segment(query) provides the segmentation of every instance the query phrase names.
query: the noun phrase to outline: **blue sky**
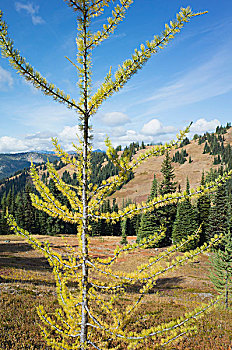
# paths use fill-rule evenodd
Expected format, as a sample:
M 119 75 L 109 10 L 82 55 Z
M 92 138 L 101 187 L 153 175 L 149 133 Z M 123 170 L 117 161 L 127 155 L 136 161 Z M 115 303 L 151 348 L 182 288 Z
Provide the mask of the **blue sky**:
M 208 14 L 192 19 L 166 48 L 153 56 L 143 69 L 130 80 L 125 88 L 105 102 L 91 121 L 94 129 L 94 148 L 104 148 L 104 140 L 107 134 L 112 140 L 114 145 L 126 145 L 133 141 L 155 142 L 166 141 L 174 137 L 177 131 L 193 120 L 192 134 L 213 131 L 218 124 L 225 124 L 232 120 L 232 0 L 135 0 L 128 12 L 125 20 L 119 26 L 112 37 L 94 51 L 93 60 L 93 91 L 96 90 L 111 66 L 113 70 L 132 54 L 134 49 L 147 40 L 151 40 L 154 34 L 161 34 L 165 23 L 173 19 L 181 7 L 191 6 L 195 12 L 208 10 Z M 78 98 L 77 76 L 75 70 L 65 57 L 75 60 L 76 50 L 76 21 L 74 12 L 61 0 L 6 0 L 1 2 L 0 7 L 9 26 L 9 34 L 22 54 L 42 75 L 75 98 Z M 66 150 L 71 150 L 71 143 L 76 141 L 78 118 L 76 114 L 35 89 L 21 78 L 9 65 L 6 59 L 0 58 L 0 152 L 17 152 L 33 150 L 52 150 L 51 137 L 56 135 Z M 101 28 L 110 12 L 106 12 L 95 20 L 92 27 L 94 31 Z

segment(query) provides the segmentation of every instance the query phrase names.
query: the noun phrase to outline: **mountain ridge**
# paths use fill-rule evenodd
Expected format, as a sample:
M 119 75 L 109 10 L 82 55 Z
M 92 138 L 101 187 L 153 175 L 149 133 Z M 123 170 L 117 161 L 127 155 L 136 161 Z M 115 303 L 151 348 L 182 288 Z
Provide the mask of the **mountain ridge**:
M 217 169 L 221 164 L 214 164 L 215 154 L 204 153 L 205 141 L 200 144 L 199 140 L 202 136 L 198 138 L 190 141 L 182 147 L 172 150 L 170 153 L 171 159 L 177 151 L 185 150 L 187 154 L 186 161 L 182 164 L 173 162 L 174 171 L 176 176 L 177 188 L 185 189 L 187 176 L 191 187 L 195 187 L 199 185 L 201 180 L 202 170 L 206 173 L 211 169 Z M 155 173 L 158 182 L 160 182 L 162 177 L 161 171 L 161 166 L 164 156 L 151 158 L 135 170 L 134 177 L 120 189 L 115 192 L 110 198 L 115 198 L 120 207 L 127 200 L 138 203 L 146 200 L 150 192 L 152 182 Z M 7 182 L 16 175 L 20 175 L 20 170 L 30 167 L 31 159 L 37 166 L 48 160 L 53 161 L 60 159 L 53 154 L 45 154 L 38 152 L 24 152 L 13 154 L 0 154 L 0 179 L 3 187 L 3 182 Z M 96 158 L 100 163 L 95 163 L 94 169 L 103 172 L 108 164 L 108 160 L 104 157 L 104 153 L 101 152 L 102 157 Z M 224 146 L 228 144 L 232 146 L 232 129 L 230 126 L 223 135 L 224 141 Z M 70 169 L 68 165 L 63 165 L 57 169 L 61 178 L 67 171 L 73 178 L 74 169 Z M 39 173 L 42 178 L 42 174 L 47 174 L 47 170 L 40 167 Z M 141 149 L 132 157 L 136 158 L 140 154 L 146 149 Z M 146 146 L 147 150 L 154 146 Z M 220 135 L 215 133 L 207 134 L 210 135 Z M 4 177 L 8 170 L 9 175 Z M 123 152 L 119 151 L 120 155 Z
M 1 153 L 0 156 L 0 180 L 7 178 L 11 176 L 15 173 L 26 168 L 30 167 L 31 163 L 31 161 L 37 165 L 46 162 L 49 157 L 49 161 L 54 161 L 58 157 L 52 154 L 42 154 L 38 152 L 20 152 L 18 153 Z

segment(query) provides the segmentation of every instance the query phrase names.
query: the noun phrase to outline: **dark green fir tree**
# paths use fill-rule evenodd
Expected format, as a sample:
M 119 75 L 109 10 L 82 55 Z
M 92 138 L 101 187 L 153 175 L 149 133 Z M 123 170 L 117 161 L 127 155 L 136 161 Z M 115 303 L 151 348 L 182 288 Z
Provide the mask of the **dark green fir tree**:
M 137 236 L 137 242 L 140 242 L 141 239 L 148 237 L 154 234 L 154 232 L 158 229 L 160 225 L 159 223 L 159 219 L 156 214 L 157 210 L 154 209 L 150 212 L 144 213 L 142 214 Z M 158 185 L 155 174 L 154 173 L 154 178 L 152 184 L 150 195 L 149 194 L 148 201 L 149 201 L 156 197 L 157 195 L 157 189 Z
M 158 183 L 156 177 L 155 173 L 154 176 L 151 189 L 150 194 L 148 197 L 148 201 L 149 201 L 153 199 L 157 196 Z
M 120 236 L 121 234 L 121 228 L 120 221 L 116 221 L 118 222 L 111 224 L 112 226 L 112 235 L 115 236 Z M 113 200 L 112 207 L 112 211 L 114 212 L 118 212 L 118 205 L 115 198 Z
M 27 183 L 23 194 L 24 212 L 24 229 L 31 231 L 34 235 L 35 234 L 39 232 L 36 232 L 35 213 L 35 208 L 32 206 L 30 194 L 31 193 L 33 192 L 32 185 L 29 183 Z
M 188 235 L 189 236 L 193 234 L 193 233 L 197 231 L 198 225 L 197 218 L 197 214 L 196 210 L 192 205 L 189 199 L 185 199 L 185 200 L 179 203 L 178 202 L 176 219 L 175 219 L 173 227 L 172 236 L 173 243 L 180 243 L 183 239 L 186 240 Z M 197 237 L 193 240 L 189 241 L 188 243 L 184 245 L 182 251 L 193 249 L 198 245 L 200 237 L 196 236 Z M 189 193 L 189 182 L 187 177 L 187 179 L 186 192 Z
M 206 227 L 206 239 L 208 240 L 214 236 L 216 234 L 222 234 L 226 235 L 229 229 L 229 202 L 226 184 L 224 184 L 217 188 L 215 192 L 215 196 L 214 196 L 212 205 L 210 209 L 208 220 Z
M 127 240 L 128 224 L 128 219 L 126 218 L 121 221 L 121 226 L 122 238 L 120 242 L 123 246 L 124 245 L 128 243 Z
M 6 230 L 7 230 L 7 226 L 8 226 L 5 219 L 6 207 L 6 192 L 4 192 L 0 203 L 0 234 L 2 235 L 7 233 Z
M 7 234 L 11 234 L 11 230 L 10 230 L 8 225 L 7 224 L 5 216 L 8 209 L 9 211 L 12 207 L 12 193 L 11 188 L 8 193 L 5 191 L 2 196 L 1 202 L 0 213 L 0 232 L 5 235 Z M 10 191 L 10 196 L 9 194 Z
M 229 231 L 225 236 L 223 240 L 222 245 L 213 255 L 210 259 L 211 263 L 210 278 L 216 289 L 220 294 L 224 295 L 225 308 L 229 308 L 229 296 L 232 291 L 232 235 Z
M 162 162 L 161 171 L 163 178 L 159 186 L 159 194 L 163 195 L 172 193 L 176 192 L 177 182 L 173 181 L 175 180 L 174 166 L 173 168 L 171 157 L 168 150 L 165 155 L 164 161 Z M 167 245 L 171 244 L 171 239 L 174 221 L 176 216 L 177 210 L 177 204 L 172 204 L 164 207 L 160 207 L 160 208 L 156 210 L 156 215 L 159 222 L 159 226 L 163 224 L 166 229 L 166 236 L 160 243 L 161 246 Z
M 208 222 L 211 205 L 211 201 L 209 195 L 206 194 L 202 196 L 197 200 L 197 206 L 199 222 L 202 226 L 201 228 L 200 239 L 200 244 L 203 244 L 206 240 L 206 227 Z M 205 186 L 205 179 L 204 172 L 202 172 L 201 185 Z
M 162 162 L 161 169 L 161 173 L 163 174 L 163 178 L 160 184 L 159 188 L 159 192 L 162 196 L 163 195 L 176 192 L 176 187 L 177 183 L 173 180 L 175 179 L 174 169 L 172 165 L 172 160 L 171 160 L 169 151 L 167 151 L 165 155 L 164 161 Z
M 22 226 L 24 225 L 25 213 L 24 202 L 23 197 L 21 192 L 20 192 L 16 195 L 15 202 L 16 210 L 15 215 L 17 220 L 20 224 Z

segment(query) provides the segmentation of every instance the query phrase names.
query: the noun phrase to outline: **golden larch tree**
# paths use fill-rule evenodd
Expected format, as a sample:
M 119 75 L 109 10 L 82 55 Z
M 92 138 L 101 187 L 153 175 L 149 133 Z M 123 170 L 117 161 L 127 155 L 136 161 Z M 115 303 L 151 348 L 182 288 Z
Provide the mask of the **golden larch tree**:
M 95 93 L 91 93 L 92 55 L 93 50 L 111 35 L 123 19 L 133 0 L 66 0 L 67 5 L 75 12 L 78 24 L 77 47 L 77 62 L 69 60 L 77 72 L 79 79 L 80 100 L 77 101 L 51 83 L 32 67 L 14 46 L 13 41 L 9 38 L 7 24 L 2 20 L 3 15 L 0 11 L 0 42 L 3 56 L 7 58 L 12 66 L 29 82 L 56 101 L 64 104 L 77 113 L 82 136 L 78 145 L 74 145 L 76 156 L 70 155 L 63 150 L 56 139 L 52 139 L 57 154 L 63 162 L 73 168 L 77 175 L 78 187 L 64 183 L 51 163 L 47 162 L 47 169 L 57 188 L 69 201 L 69 206 L 63 205 L 40 179 L 35 166 L 31 165 L 31 176 L 36 189 L 40 195 L 30 194 L 34 207 L 47 213 L 51 216 L 77 225 L 78 254 L 71 248 L 66 258 L 50 247 L 48 243 L 43 244 L 28 232 L 18 226 L 12 215 L 7 216 L 9 224 L 14 232 L 24 237 L 31 245 L 45 256 L 52 267 L 55 276 L 59 306 L 54 314 L 48 314 L 41 305 L 38 310 L 41 321 L 41 327 L 48 345 L 57 350 L 86 349 L 134 349 L 142 347 L 154 349 L 167 344 L 194 329 L 194 320 L 219 300 L 215 299 L 208 305 L 203 305 L 175 320 L 158 324 L 154 316 L 146 330 L 138 325 L 133 329 L 134 315 L 146 296 L 154 286 L 159 276 L 192 260 L 202 252 L 208 249 L 221 238 L 216 235 L 209 243 L 176 257 L 176 252 L 196 236 L 200 229 L 179 244 L 169 247 L 163 252 L 153 257 L 145 264 L 136 267 L 135 272 L 118 271 L 113 265 L 122 254 L 128 254 L 136 249 L 148 247 L 164 237 L 166 231 L 163 227 L 151 237 L 139 243 L 116 248 L 114 256 L 105 259 L 93 258 L 88 249 L 90 227 L 90 221 L 106 220 L 113 223 L 141 212 L 151 211 L 155 208 L 213 191 L 224 182 L 232 173 L 225 174 L 214 182 L 201 186 L 190 193 L 176 193 L 157 197 L 145 203 L 131 204 L 118 212 L 101 213 L 100 209 L 104 200 L 126 181 L 130 173 L 142 163 L 152 157 L 163 155 L 167 150 L 177 147 L 188 131 L 189 126 L 177 136 L 177 140 L 164 145 L 154 146 L 131 161 L 126 155 L 120 157 L 107 138 L 107 155 L 118 169 L 118 175 L 110 177 L 99 186 L 93 185 L 90 180 L 91 168 L 91 135 L 90 121 L 104 101 L 124 87 L 128 80 L 143 67 L 150 57 L 168 44 L 189 20 L 206 12 L 193 13 L 190 7 L 181 8 L 175 19 L 166 25 L 161 35 L 155 35 L 152 40 L 140 45 L 140 49 L 135 49 L 130 59 L 125 60 L 113 73 L 111 67 L 101 85 Z M 102 15 L 105 7 L 113 6 L 111 18 L 96 32 L 91 32 L 91 22 L 94 18 Z M 122 306 L 121 301 L 130 284 L 139 286 L 137 297 L 131 304 Z M 71 290 L 68 286 L 69 281 L 76 282 L 76 291 Z

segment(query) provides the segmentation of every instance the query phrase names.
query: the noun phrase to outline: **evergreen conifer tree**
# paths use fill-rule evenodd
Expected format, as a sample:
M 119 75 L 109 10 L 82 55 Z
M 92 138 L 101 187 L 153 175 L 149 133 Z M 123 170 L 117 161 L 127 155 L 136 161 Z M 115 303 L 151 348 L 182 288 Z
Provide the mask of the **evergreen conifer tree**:
M 154 199 L 156 196 L 157 198 L 158 192 L 158 184 L 155 173 L 154 176 L 151 189 L 150 194 L 148 197 L 148 201 Z
M 160 226 L 160 222 L 158 217 L 157 214 L 157 210 L 155 209 L 153 210 L 148 212 L 141 215 L 141 219 L 137 235 L 137 242 L 139 242 L 143 239 L 148 237 L 152 235 L 158 230 Z M 148 197 L 148 201 L 153 200 L 157 195 L 158 185 L 155 173 L 154 176 L 151 189 L 150 194 Z
M 125 218 L 125 219 L 121 221 L 121 226 L 122 238 L 120 243 L 123 245 L 127 244 L 128 243 L 127 240 L 128 224 L 128 218 Z
M 34 234 L 38 233 L 36 231 L 35 213 L 35 209 L 32 205 L 31 199 L 30 195 L 32 191 L 32 187 L 31 184 L 27 183 L 25 188 L 23 196 L 24 212 L 24 229 L 31 231 Z
M 1 200 L 0 215 L 0 220 L 1 230 L 1 234 L 8 234 L 10 233 L 9 226 L 7 224 L 5 216 L 6 215 L 7 207 L 7 194 L 5 190 L 4 192 Z
M 186 182 L 186 191 L 189 196 L 190 193 L 190 185 L 189 180 L 187 175 Z
M 5 206 L 6 194 L 4 191 L 4 193 L 1 200 L 0 205 L 0 234 L 3 235 L 5 231 L 6 220 L 5 219 Z
M 208 240 L 216 234 L 221 234 L 225 235 L 228 231 L 229 227 L 229 210 L 228 195 L 226 187 L 226 184 L 223 184 L 216 189 L 215 194 L 213 199 L 213 203 L 210 209 L 210 210 L 206 227 L 206 236 L 207 240 Z
M 214 285 L 216 289 L 220 294 L 224 295 L 224 299 L 225 307 L 228 308 L 229 306 L 229 295 L 232 291 L 232 235 L 229 231 L 225 236 L 222 243 L 224 248 L 219 248 L 213 255 L 210 259 L 211 263 L 210 278 Z
M 232 231 L 232 192 L 229 192 L 228 197 L 228 213 L 229 219 L 228 217 L 229 229 L 231 233 Z
M 197 229 L 198 225 L 197 218 L 197 214 L 195 209 L 192 205 L 188 197 L 182 202 L 178 203 L 177 208 L 177 213 L 176 218 L 174 222 L 172 235 L 172 239 L 175 244 L 187 239 L 187 237 L 193 234 Z M 183 247 L 183 251 L 195 248 L 199 242 L 199 237 L 197 234 L 196 237 Z M 188 194 L 190 193 L 189 182 L 188 178 L 187 177 L 186 192 Z
M 121 226 L 119 221 L 118 221 L 112 224 L 112 235 L 115 236 L 120 236 L 121 234 Z M 118 212 L 119 208 L 118 207 L 118 203 L 117 205 L 116 200 L 114 197 L 112 205 L 112 212 Z
M 206 194 L 198 198 L 197 203 L 197 208 L 198 212 L 199 222 L 202 226 L 201 225 L 200 244 L 203 244 L 206 240 L 206 228 L 208 221 L 211 205 L 211 201 L 209 195 Z M 204 171 L 202 172 L 201 185 L 204 186 L 205 184 L 205 180 Z
M 48 215 L 45 213 L 41 211 L 39 211 L 38 216 L 38 225 L 39 229 L 38 230 L 38 234 L 45 234 L 45 235 L 49 232 L 48 227 L 47 221 L 48 219 Z
M 164 161 L 162 162 L 161 169 L 161 173 L 163 174 L 163 178 L 159 186 L 159 193 L 162 195 L 166 195 L 171 193 L 175 193 L 177 184 L 178 183 L 174 181 L 175 177 L 174 168 L 172 165 L 172 161 L 168 150 L 165 155 Z M 169 245 L 171 243 L 171 239 L 173 227 L 177 211 L 177 207 L 176 203 L 159 208 L 156 212 L 157 217 L 159 220 L 159 224 L 165 226 L 166 230 L 166 235 L 164 239 L 160 243 L 161 246 L 165 245 Z
M 111 236 L 113 232 L 112 225 L 112 223 L 111 222 L 107 222 L 104 218 L 101 223 L 101 228 L 102 232 L 101 234 L 105 236 Z M 110 206 L 110 202 L 108 198 L 107 200 L 105 200 L 102 206 L 102 213 L 107 213 L 112 211 Z
M 12 213 L 15 211 L 13 211 L 14 207 L 14 199 L 11 187 L 10 190 L 8 192 L 6 199 L 6 206 L 11 214 Z
M 24 216 L 25 218 L 24 203 L 23 197 L 21 193 L 22 192 L 19 192 L 16 197 L 15 200 L 16 209 L 15 216 L 20 226 L 24 227 Z
M 159 189 L 159 193 L 162 195 L 173 193 L 176 191 L 176 187 L 177 183 L 174 181 L 175 177 L 174 170 L 170 156 L 170 154 L 168 151 L 165 153 L 165 157 L 163 163 L 162 161 L 161 170 L 162 175 L 163 173 L 163 178 L 160 184 Z

